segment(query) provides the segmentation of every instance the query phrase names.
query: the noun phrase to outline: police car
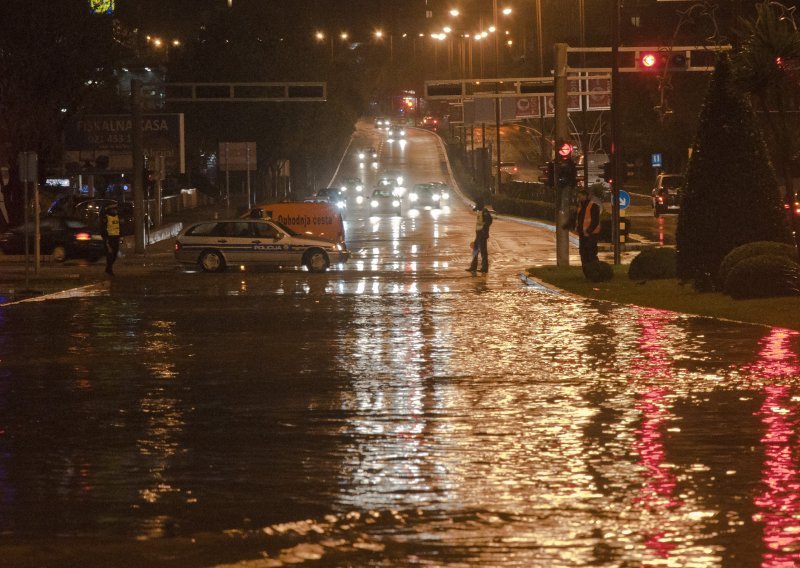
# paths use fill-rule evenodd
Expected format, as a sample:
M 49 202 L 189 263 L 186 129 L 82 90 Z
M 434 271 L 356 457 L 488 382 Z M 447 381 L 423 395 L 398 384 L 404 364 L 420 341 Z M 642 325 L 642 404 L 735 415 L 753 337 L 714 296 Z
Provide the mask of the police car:
M 220 272 L 230 265 L 243 265 L 304 266 L 311 272 L 324 272 L 331 264 L 345 262 L 349 255 L 345 244 L 304 236 L 275 221 L 259 219 L 236 219 L 232 220 L 211 220 L 194 223 L 183 230 L 177 238 L 175 246 L 175 258 L 179 263 L 196 264 L 205 272 Z

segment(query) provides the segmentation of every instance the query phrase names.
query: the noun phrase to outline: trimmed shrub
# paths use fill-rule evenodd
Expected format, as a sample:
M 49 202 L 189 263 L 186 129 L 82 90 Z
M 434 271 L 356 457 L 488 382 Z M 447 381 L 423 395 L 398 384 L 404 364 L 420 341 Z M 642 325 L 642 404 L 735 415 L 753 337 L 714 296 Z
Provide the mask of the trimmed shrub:
M 724 285 L 732 268 L 740 261 L 755 256 L 768 255 L 782 256 L 798 262 L 798 257 L 797 252 L 794 246 L 783 242 L 763 241 L 756 241 L 739 246 L 734 249 L 725 256 L 720 266 L 718 277 L 718 282 L 722 285 Z
M 758 298 L 793 295 L 800 295 L 800 264 L 784 256 L 765 254 L 744 259 L 739 262 L 731 269 L 725 282 L 724 292 L 735 299 Z
M 612 280 L 613 276 L 613 269 L 611 265 L 602 261 L 595 261 L 583 266 L 583 271 L 586 279 L 592 282 L 603 282 Z
M 672 248 L 654 248 L 641 251 L 632 261 L 629 267 L 628 274 L 630 279 L 639 281 L 644 280 L 666 279 L 676 277 L 676 262 L 677 252 Z
M 501 195 L 493 195 L 491 200 L 494 210 L 498 213 L 539 219 L 551 222 L 555 220 L 555 208 L 553 203 L 543 202 L 517 198 L 508 197 Z

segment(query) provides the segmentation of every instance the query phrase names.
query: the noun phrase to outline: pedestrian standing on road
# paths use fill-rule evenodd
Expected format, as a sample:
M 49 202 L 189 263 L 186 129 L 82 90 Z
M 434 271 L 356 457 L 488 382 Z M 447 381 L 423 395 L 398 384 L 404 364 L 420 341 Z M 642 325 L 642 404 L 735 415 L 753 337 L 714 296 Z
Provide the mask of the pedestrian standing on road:
M 488 273 L 488 247 L 489 229 L 493 220 L 490 212 L 485 206 L 483 199 L 477 198 L 473 209 L 476 213 L 476 230 L 475 239 L 473 243 L 472 258 L 470 266 L 466 270 L 474 274 L 477 270 L 478 260 L 479 253 L 481 257 L 481 266 L 480 273 Z
M 586 188 L 581 188 L 578 193 L 578 200 L 576 208 L 576 216 L 574 228 L 579 237 L 579 252 L 581 260 L 581 264 L 585 274 L 586 266 L 594 262 L 598 262 L 598 244 L 600 229 L 600 220 L 601 206 L 596 198 L 591 198 Z
M 106 259 L 106 266 L 105 273 L 109 276 L 114 276 L 113 269 L 113 265 L 118 255 L 120 244 L 120 221 L 116 204 L 112 204 L 105 208 L 104 214 L 101 217 L 101 233 L 104 242 Z

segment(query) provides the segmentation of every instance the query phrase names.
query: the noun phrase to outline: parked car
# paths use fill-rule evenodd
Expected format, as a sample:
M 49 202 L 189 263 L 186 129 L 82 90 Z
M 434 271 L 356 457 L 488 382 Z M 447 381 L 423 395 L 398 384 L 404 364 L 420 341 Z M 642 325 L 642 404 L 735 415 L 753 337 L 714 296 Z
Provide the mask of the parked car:
M 652 203 L 654 215 L 657 217 L 666 213 L 678 213 L 680 210 L 680 201 L 682 192 L 685 185 L 685 176 L 680 174 L 659 174 L 656 179 L 655 186 L 652 191 Z
M 54 261 L 61 262 L 71 258 L 84 258 L 93 262 L 104 256 L 104 244 L 99 231 L 93 230 L 80 220 L 63 217 L 48 217 L 40 220 L 40 250 L 42 255 L 52 255 Z M 0 235 L 0 247 L 5 254 L 25 254 L 25 225 L 20 225 Z M 33 255 L 34 249 L 34 235 L 35 229 L 34 222 L 29 222 L 27 226 L 28 234 L 28 252 Z
M 211 220 L 194 223 L 183 230 L 177 238 L 175 246 L 175 258 L 180 263 L 197 264 L 205 272 L 220 272 L 230 265 L 304 266 L 311 272 L 323 272 L 333 263 L 346 262 L 349 256 L 345 244 L 301 235 L 286 226 L 274 221 L 259 219 L 235 219 L 231 220 Z
M 387 213 L 392 214 L 401 215 L 401 202 L 400 197 L 396 195 L 392 188 L 386 186 L 380 187 L 374 189 L 371 196 L 370 205 L 371 212 L 375 214 Z

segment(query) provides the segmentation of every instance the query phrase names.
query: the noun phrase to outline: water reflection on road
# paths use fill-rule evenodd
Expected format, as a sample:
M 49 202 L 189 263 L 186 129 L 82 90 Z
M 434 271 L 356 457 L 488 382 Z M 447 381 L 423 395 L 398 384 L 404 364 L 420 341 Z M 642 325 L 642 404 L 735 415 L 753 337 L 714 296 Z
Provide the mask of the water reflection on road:
M 171 282 L 178 295 L 154 284 L 140 295 L 126 294 L 124 284 L 110 297 L 13 306 L 0 313 L 0 546 L 12 553 L 31 540 L 49 543 L 30 562 L 80 552 L 90 538 L 92 559 L 112 558 L 122 548 L 135 566 L 167 550 L 180 566 L 259 560 L 275 566 L 318 557 L 330 565 L 460 564 L 482 566 L 670 564 L 788 566 L 800 562 L 800 492 L 797 449 L 800 333 L 552 296 L 468 277 L 426 279 L 270 274 L 221 276 L 210 289 L 187 291 L 183 275 Z

